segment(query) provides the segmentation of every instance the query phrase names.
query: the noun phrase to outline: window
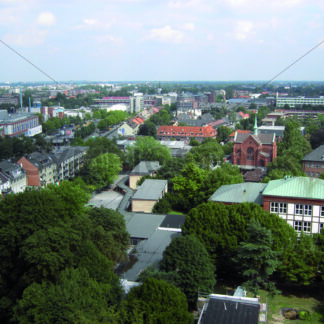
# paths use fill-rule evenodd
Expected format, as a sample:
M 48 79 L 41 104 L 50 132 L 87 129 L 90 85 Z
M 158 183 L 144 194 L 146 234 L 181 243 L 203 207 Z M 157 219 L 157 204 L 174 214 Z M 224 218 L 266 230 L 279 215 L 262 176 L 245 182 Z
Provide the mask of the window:
M 305 222 L 299 221 L 295 221 L 294 225 L 294 229 L 297 231 L 311 232 L 311 222 Z
M 285 203 L 271 202 L 270 207 L 270 212 L 273 213 L 277 213 L 279 212 L 281 214 L 286 214 L 287 212 L 287 204 Z
M 279 213 L 282 214 L 286 214 L 287 212 L 287 204 L 285 203 L 279 203 Z
M 312 214 L 312 205 L 308 205 L 296 204 L 295 207 L 295 214 L 298 215 L 302 215 L 311 216 Z
M 320 216 L 323 217 L 324 217 L 324 206 L 321 206 L 321 212 Z
M 276 202 L 271 202 L 270 208 L 270 212 L 273 213 L 278 213 L 278 203 Z
M 307 163 L 307 167 L 310 167 L 310 165 L 311 164 Z
M 319 226 L 319 232 L 321 232 L 321 231 L 324 227 L 324 223 L 320 223 Z

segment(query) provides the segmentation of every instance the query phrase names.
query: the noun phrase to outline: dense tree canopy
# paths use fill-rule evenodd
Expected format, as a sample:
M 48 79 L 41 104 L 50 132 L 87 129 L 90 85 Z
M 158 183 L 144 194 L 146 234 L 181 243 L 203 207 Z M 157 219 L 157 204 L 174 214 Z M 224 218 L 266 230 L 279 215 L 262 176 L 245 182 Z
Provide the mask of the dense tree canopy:
M 188 307 L 185 295 L 177 288 L 167 282 L 153 278 L 148 278 L 143 284 L 132 289 L 126 298 L 126 304 L 125 306 L 128 311 L 128 320 L 124 323 L 141 323 L 145 324 L 154 323 L 172 323 L 176 324 L 181 323 L 193 323 L 193 317 L 188 311 Z
M 162 145 L 152 137 L 148 136 L 138 138 L 134 145 L 130 146 L 127 146 L 126 151 L 126 159 L 129 163 L 131 167 L 135 166 L 141 161 L 158 161 L 161 165 L 165 162 L 169 160 L 171 157 L 170 151 L 168 147 Z
M 186 234 L 193 234 L 203 243 L 214 262 L 217 268 L 217 273 L 221 273 L 224 276 L 235 276 L 235 267 L 232 260 L 236 255 L 239 244 L 248 238 L 247 225 L 252 218 L 258 220 L 262 226 L 272 231 L 273 247 L 273 251 L 278 251 L 283 248 L 287 248 L 296 241 L 296 234 L 293 228 L 277 215 L 271 214 L 264 210 L 258 205 L 251 203 L 245 203 L 238 205 L 226 205 L 213 202 L 209 202 L 200 205 L 190 211 L 183 226 L 183 232 Z
M 163 253 L 163 258 L 160 264 L 160 270 L 167 272 L 176 272 L 179 277 L 178 287 L 184 292 L 190 305 L 195 305 L 198 297 L 198 290 L 205 293 L 212 293 L 215 283 L 216 285 L 215 274 L 215 268 L 204 246 L 195 236 L 189 235 L 185 236 L 181 236 L 173 240 Z
M 77 313 L 92 322 L 92 315 L 108 312 L 107 307 L 111 304 L 117 303 L 121 296 L 121 291 L 117 277 L 112 272 L 114 263 L 124 258 L 128 240 L 128 236 L 122 216 L 115 212 L 96 209 L 87 212 L 85 204 L 88 200 L 88 195 L 83 190 L 81 185 L 77 182 L 64 182 L 59 186 L 50 186 L 46 189 L 28 191 L 13 195 L 8 195 L 0 203 L 0 256 L 1 260 L 0 277 L 0 319 L 5 324 L 13 315 L 13 309 L 18 299 L 22 299 L 15 309 L 16 321 L 46 322 L 47 318 L 61 314 L 64 318 L 74 316 L 77 322 Z M 86 300 L 93 309 L 82 310 Z M 72 298 L 76 291 L 84 291 L 83 297 L 78 294 Z M 104 298 L 102 302 L 98 300 L 95 293 Z M 104 304 L 106 307 L 97 312 L 98 307 Z M 61 310 L 56 313 L 55 308 Z

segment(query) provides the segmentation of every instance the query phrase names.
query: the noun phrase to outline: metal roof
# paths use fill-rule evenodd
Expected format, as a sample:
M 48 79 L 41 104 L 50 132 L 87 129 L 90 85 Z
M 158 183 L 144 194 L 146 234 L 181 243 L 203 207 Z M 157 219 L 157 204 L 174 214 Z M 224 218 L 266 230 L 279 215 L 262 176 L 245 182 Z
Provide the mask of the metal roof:
M 149 266 L 156 264 L 162 260 L 163 256 L 163 252 L 165 249 L 171 242 L 174 238 L 181 235 L 181 233 L 169 232 L 171 231 L 156 230 L 151 237 L 146 240 L 142 241 L 136 245 L 136 254 L 137 260 L 135 264 L 127 271 L 123 274 L 123 278 L 134 281 L 137 279 L 138 274 Z
M 224 185 L 219 188 L 209 199 L 211 201 L 227 203 L 237 203 L 252 202 L 261 205 L 263 204 L 262 192 L 267 184 L 261 183 L 246 182 L 246 183 L 233 184 L 229 185 Z
M 162 197 L 162 193 L 167 184 L 167 180 L 158 180 L 146 179 L 136 192 L 133 197 L 133 200 L 157 200 L 161 198 Z
M 270 196 L 293 197 L 299 198 L 318 199 L 324 200 L 324 180 L 319 179 L 315 178 L 303 177 L 288 177 L 278 180 L 274 180 L 270 181 L 266 187 L 263 192 L 263 196 Z
M 131 237 L 142 238 L 149 238 L 154 232 L 161 224 L 165 218 L 166 217 L 165 215 L 151 214 L 138 213 L 134 213 L 133 216 L 126 220 L 126 227 Z
M 310 153 L 306 155 L 303 159 L 303 161 L 309 161 L 320 162 L 324 162 L 324 145 L 322 145 Z

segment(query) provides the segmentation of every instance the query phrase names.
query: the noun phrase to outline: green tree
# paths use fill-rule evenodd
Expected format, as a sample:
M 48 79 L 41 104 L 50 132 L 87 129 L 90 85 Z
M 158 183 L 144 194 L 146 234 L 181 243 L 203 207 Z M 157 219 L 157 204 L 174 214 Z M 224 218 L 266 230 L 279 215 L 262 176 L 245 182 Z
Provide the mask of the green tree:
M 221 126 L 217 128 L 217 140 L 218 142 L 222 142 L 226 143 L 228 141 L 229 137 L 229 136 L 232 132 L 232 129 L 228 127 L 225 126 Z
M 198 146 L 194 146 L 190 151 L 190 152 L 186 154 L 186 161 L 192 161 L 198 165 L 198 166 L 203 168 L 208 169 L 212 168 L 223 161 L 224 153 L 221 145 L 214 139 L 204 142 Z
M 237 264 L 243 275 L 247 280 L 243 285 L 251 292 L 256 296 L 261 287 L 268 290 L 272 293 L 276 292 L 273 282 L 269 282 L 269 278 L 279 265 L 278 256 L 278 252 L 272 250 L 273 243 L 271 230 L 265 228 L 256 220 L 252 218 L 246 227 L 248 238 L 239 245 L 236 258 L 234 260 Z
M 110 318 L 109 309 L 108 307 L 112 304 L 108 297 L 111 295 L 113 286 L 108 283 L 99 283 L 90 277 L 86 269 L 83 268 L 77 269 L 68 268 L 61 273 L 56 284 L 44 281 L 40 284 L 34 283 L 25 290 L 21 300 L 20 299 L 15 309 L 15 314 L 14 319 L 20 323 L 100 323 L 105 322 Z
M 177 288 L 170 284 L 162 280 L 158 280 L 153 278 L 148 278 L 143 284 L 132 289 L 126 297 L 125 306 L 128 311 L 128 316 L 129 320 L 125 323 L 172 323 L 176 324 L 181 323 L 193 323 L 193 317 L 188 311 L 188 307 L 185 295 Z
M 92 240 L 96 245 L 100 252 L 110 260 L 116 263 L 126 259 L 127 254 L 126 252 L 129 245 L 129 235 L 126 229 L 125 221 L 123 215 L 116 211 L 102 207 L 98 208 L 94 207 L 87 210 L 87 214 L 92 223 L 92 227 L 93 229 L 91 233 Z
M 98 156 L 91 160 L 88 166 L 88 174 L 84 180 L 88 185 L 92 185 L 94 189 L 102 188 L 112 183 L 117 178 L 118 174 L 122 169 L 120 158 L 116 155 L 112 153 L 105 153 Z
M 126 159 L 129 163 L 131 167 L 135 166 L 141 161 L 159 161 L 160 165 L 169 160 L 170 160 L 171 156 L 170 151 L 168 147 L 162 145 L 152 137 L 148 136 L 138 138 L 134 145 L 126 147 Z
M 194 236 L 189 235 L 187 236 L 182 236 L 175 238 L 165 250 L 163 253 L 163 258 L 160 264 L 161 270 L 167 272 L 176 272 L 179 276 L 179 283 L 178 287 L 184 292 L 191 307 L 194 308 L 198 298 L 198 290 L 207 293 L 212 293 L 214 285 L 216 284 L 215 275 L 215 268 L 203 244 Z
M 153 209 L 153 213 L 158 214 L 167 214 L 172 210 L 171 205 L 167 199 L 159 199 L 157 203 L 154 205 Z
M 297 283 L 303 285 L 309 285 L 314 282 L 317 272 L 318 268 L 318 264 L 320 260 L 320 255 L 316 252 L 314 243 L 311 236 L 307 234 L 301 233 L 300 237 L 298 242 L 292 246 L 285 248 L 282 253 L 282 263 L 278 270 L 280 276 L 284 281 L 288 282 Z
M 263 210 L 260 206 L 252 203 L 245 203 L 238 205 L 226 205 L 210 201 L 202 204 L 190 210 L 182 227 L 182 233 L 195 235 L 204 245 L 217 268 L 217 272 L 224 277 L 232 277 L 236 275 L 233 259 L 236 255 L 239 244 L 248 238 L 246 227 L 251 218 L 258 220 L 262 226 L 272 231 L 273 247 L 273 251 L 280 251 L 284 248 L 288 248 L 296 243 L 296 234 L 293 228 L 277 215 L 275 215 Z
M 145 124 L 141 124 L 138 131 L 138 135 L 149 136 L 154 137 L 155 139 L 156 135 L 156 131 L 157 133 L 156 127 L 154 123 L 150 121 L 147 121 L 143 123 Z

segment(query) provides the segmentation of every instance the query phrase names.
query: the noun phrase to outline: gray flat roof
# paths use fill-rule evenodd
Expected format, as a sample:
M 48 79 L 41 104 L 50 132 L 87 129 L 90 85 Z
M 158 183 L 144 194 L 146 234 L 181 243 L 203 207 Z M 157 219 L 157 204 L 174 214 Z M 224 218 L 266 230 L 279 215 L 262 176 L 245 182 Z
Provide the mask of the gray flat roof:
M 131 237 L 142 238 L 149 238 L 157 229 L 161 224 L 165 218 L 166 216 L 167 215 L 149 214 L 139 213 L 135 213 L 131 216 L 125 217 L 127 231 L 128 231 Z M 128 215 L 132 215 L 129 212 Z
M 133 197 L 133 200 L 157 200 L 161 198 L 161 196 L 162 192 L 167 184 L 167 180 L 160 180 L 146 179 L 136 192 Z
M 131 175 L 137 174 L 144 175 L 150 174 L 153 171 L 157 171 L 160 167 L 159 162 L 157 161 L 142 161 L 137 165 L 136 165 L 134 169 L 131 171 Z

